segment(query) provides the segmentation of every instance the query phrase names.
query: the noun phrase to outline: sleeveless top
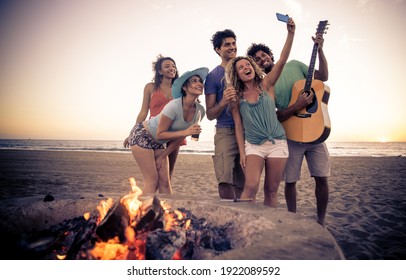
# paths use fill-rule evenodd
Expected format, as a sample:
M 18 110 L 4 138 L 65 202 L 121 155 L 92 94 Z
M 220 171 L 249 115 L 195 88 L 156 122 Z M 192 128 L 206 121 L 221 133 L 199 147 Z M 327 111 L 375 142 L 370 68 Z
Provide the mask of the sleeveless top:
M 252 144 L 259 145 L 268 140 L 274 143 L 274 139 L 286 139 L 285 131 L 281 124 L 277 119 L 276 110 L 274 102 L 266 91 L 261 91 L 259 98 L 255 103 L 250 103 L 243 99 L 240 102 L 240 114 L 242 118 L 244 130 L 245 140 Z
M 157 90 L 152 93 L 149 105 L 150 105 L 150 117 L 153 117 L 159 114 L 165 106 L 171 99 L 172 101 L 172 97 L 171 96 L 168 100 L 165 95 L 161 90 L 159 87 Z

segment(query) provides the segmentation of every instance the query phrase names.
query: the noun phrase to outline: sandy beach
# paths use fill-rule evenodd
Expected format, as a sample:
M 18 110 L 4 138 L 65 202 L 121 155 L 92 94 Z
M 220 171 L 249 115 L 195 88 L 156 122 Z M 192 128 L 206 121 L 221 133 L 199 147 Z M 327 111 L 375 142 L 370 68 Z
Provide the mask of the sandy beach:
M 406 157 L 333 157 L 332 173 L 330 180 L 330 198 L 326 223 L 326 228 L 334 237 L 342 249 L 346 259 L 406 259 Z M 74 199 L 98 197 L 120 197 L 130 192 L 129 177 L 134 177 L 142 188 L 142 177 L 137 166 L 130 153 L 24 151 L 0 150 L 0 202 L 4 205 L 29 197 L 40 200 L 50 193 L 56 199 Z M 211 156 L 202 155 L 180 154 L 172 179 L 174 195 L 188 195 L 200 200 L 218 200 L 216 183 Z M 303 215 L 315 220 L 315 202 L 313 181 L 304 166 L 302 172 L 302 178 L 298 185 L 298 215 Z M 279 189 L 279 203 L 278 210 L 286 210 L 282 183 Z M 261 186 L 256 203 L 262 203 L 263 195 Z

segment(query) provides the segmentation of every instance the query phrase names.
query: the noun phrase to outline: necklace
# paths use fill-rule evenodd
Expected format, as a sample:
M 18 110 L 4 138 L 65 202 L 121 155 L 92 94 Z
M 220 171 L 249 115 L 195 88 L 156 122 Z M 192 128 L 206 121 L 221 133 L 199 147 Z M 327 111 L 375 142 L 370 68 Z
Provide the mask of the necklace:
M 255 91 L 251 91 L 243 92 L 243 97 L 244 101 L 251 103 L 257 102 L 260 98 L 261 94 L 261 89 L 259 88 L 255 88 Z

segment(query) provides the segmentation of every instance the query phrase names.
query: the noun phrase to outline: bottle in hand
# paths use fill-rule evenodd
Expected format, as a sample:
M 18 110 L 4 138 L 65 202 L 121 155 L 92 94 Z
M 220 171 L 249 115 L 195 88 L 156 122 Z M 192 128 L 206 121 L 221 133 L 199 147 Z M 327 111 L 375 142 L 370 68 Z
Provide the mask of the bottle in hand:
M 224 75 L 226 83 L 226 88 L 232 87 L 231 81 L 230 80 L 230 76 L 229 78 L 228 73 L 225 73 L 225 77 Z M 232 100 L 234 102 L 237 100 L 235 99 L 237 98 L 233 97 Z
M 199 124 L 200 124 L 201 118 L 201 113 L 200 109 L 197 113 L 196 119 L 196 123 Z M 195 134 L 191 135 L 191 140 L 196 141 L 200 140 L 199 139 L 199 135 L 201 134 Z

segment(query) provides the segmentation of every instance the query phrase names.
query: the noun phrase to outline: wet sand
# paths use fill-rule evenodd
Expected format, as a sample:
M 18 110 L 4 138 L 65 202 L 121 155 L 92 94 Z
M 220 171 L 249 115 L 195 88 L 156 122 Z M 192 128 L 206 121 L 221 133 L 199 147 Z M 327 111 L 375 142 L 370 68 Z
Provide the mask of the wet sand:
M 330 187 L 330 195 L 326 225 L 327 230 L 333 235 L 343 251 L 346 259 L 406 259 L 406 157 L 333 157 L 332 173 L 329 181 Z M 142 188 L 142 177 L 137 166 L 130 153 L 27 151 L 0 150 L 0 201 L 3 206 L 14 203 L 19 203 L 28 197 L 40 201 L 49 193 L 56 199 L 72 199 L 106 197 L 120 197 L 130 192 L 129 177 L 134 177 Z M 187 195 L 200 200 L 218 200 L 217 188 L 211 156 L 207 155 L 180 154 L 172 179 L 174 195 Z M 311 219 L 316 220 L 316 208 L 313 179 L 309 177 L 305 164 L 302 171 L 302 178 L 298 183 L 298 215 L 303 215 Z M 279 209 L 286 209 L 282 183 L 279 189 Z M 258 195 L 257 203 L 263 203 L 262 186 Z

